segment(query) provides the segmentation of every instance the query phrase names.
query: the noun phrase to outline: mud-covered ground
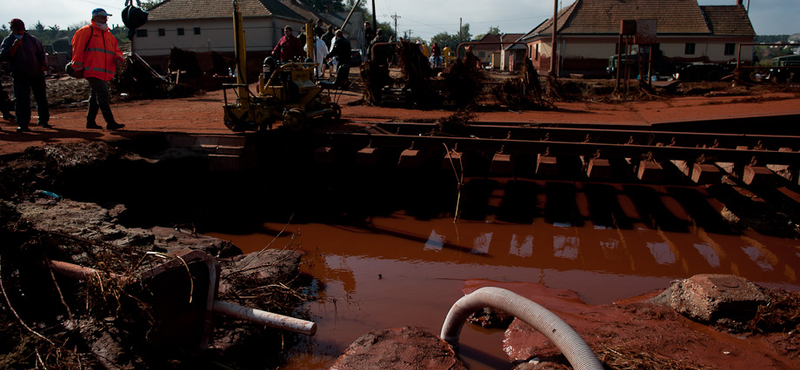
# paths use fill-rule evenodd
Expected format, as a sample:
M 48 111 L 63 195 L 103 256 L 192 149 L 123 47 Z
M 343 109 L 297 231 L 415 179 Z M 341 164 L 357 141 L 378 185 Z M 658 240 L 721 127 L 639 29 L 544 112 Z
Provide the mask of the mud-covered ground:
M 52 368 L 67 369 L 107 368 L 138 369 L 171 368 L 181 369 L 212 368 L 209 364 L 238 368 L 264 368 L 280 366 L 282 349 L 289 348 L 297 337 L 289 332 L 264 327 L 218 314 L 212 315 L 208 333 L 204 322 L 209 286 L 217 287 L 202 261 L 182 260 L 191 251 L 203 251 L 221 263 L 217 300 L 277 313 L 304 317 L 298 306 L 312 298 L 306 293 L 308 280 L 299 273 L 300 253 L 292 248 L 275 248 L 244 256 L 234 244 L 197 233 L 192 224 L 155 225 L 150 219 L 132 213 L 124 203 L 100 190 L 93 171 L 139 171 L 148 166 L 155 172 L 167 173 L 182 163 L 163 164 L 122 151 L 103 142 L 92 142 L 30 149 L 18 157 L 0 164 L 0 280 L 3 296 L 0 300 L 0 323 L 4 328 L 0 346 L 0 369 Z M 82 279 L 67 275 L 51 265 L 54 260 L 94 269 L 98 272 Z M 171 270 L 152 276 L 148 273 L 166 262 L 175 265 Z M 80 194 L 70 200 L 54 192 Z M 74 188 L 88 187 L 82 194 Z M 190 268 L 193 278 L 189 283 L 187 276 Z M 207 342 L 208 349 L 200 351 L 202 344 Z
M 274 368 L 280 366 L 280 356 L 302 337 L 215 315 L 210 351 L 197 352 L 197 334 L 173 340 L 166 334 L 168 325 L 156 318 L 159 284 L 140 277 L 158 264 L 175 259 L 167 256 L 183 249 L 204 250 L 221 261 L 220 299 L 280 313 L 303 316 L 296 308 L 311 297 L 306 279 L 296 271 L 301 257 L 291 246 L 269 249 L 254 267 L 250 258 L 243 261 L 239 250 L 231 244 L 195 233 L 196 226 L 186 220 L 226 220 L 213 205 L 197 205 L 203 190 L 188 185 L 199 183 L 219 185 L 226 179 L 210 178 L 196 158 L 177 159 L 158 156 L 158 148 L 148 148 L 146 157 L 121 149 L 125 140 L 167 131 L 206 134 L 231 134 L 221 123 L 221 91 L 200 92 L 188 98 L 157 100 L 130 100 L 117 94 L 113 110 L 127 129 L 119 132 L 85 130 L 84 108 L 88 90 L 84 80 L 66 78 L 48 80 L 48 98 L 51 102 L 54 130 L 35 129 L 30 135 L 11 132 L 12 122 L 1 122 L 0 151 L 0 280 L 4 297 L 0 301 L 0 322 L 6 329 L 0 343 L 0 368 L 18 369 L 39 368 L 165 368 Z M 612 96 L 609 81 L 574 81 L 563 83 L 561 91 L 570 96 L 547 110 L 523 111 L 489 103 L 476 111 L 476 118 L 489 121 L 572 122 L 585 120 L 630 124 L 651 123 L 677 117 L 698 118 L 716 112 L 717 116 L 767 111 L 774 113 L 796 112 L 799 100 L 797 86 L 735 86 L 728 82 L 709 84 L 680 84 L 621 98 Z M 772 355 L 780 357 L 774 368 L 788 368 L 799 359 L 797 294 L 776 293 L 776 301 L 787 314 L 775 315 L 769 306 L 759 313 L 758 320 L 735 336 L 768 340 Z M 701 346 L 683 354 L 684 362 L 648 357 L 647 348 L 657 348 L 662 341 L 680 349 L 682 343 L 702 341 L 667 329 L 660 332 L 644 331 L 625 340 L 641 343 L 642 352 L 622 353 L 621 347 L 609 346 L 601 360 L 612 369 L 707 369 L 691 360 L 710 356 Z M 347 91 L 341 102 L 346 121 L 411 120 L 434 121 L 451 116 L 455 112 L 428 106 L 421 110 L 370 106 L 358 103 L 364 98 L 359 90 Z M 49 261 L 66 261 L 102 271 L 96 278 L 81 281 L 52 273 Z M 680 321 L 674 314 L 628 307 L 634 314 L 652 319 Z M 160 186 L 164 198 L 140 199 L 136 188 Z M 608 336 L 615 324 L 633 335 L 638 331 L 613 320 L 597 332 Z M 560 362 L 552 348 L 543 344 L 543 353 Z M 171 345 L 160 351 L 152 343 L 164 343 L 167 337 Z M 736 359 L 747 364 L 747 356 Z

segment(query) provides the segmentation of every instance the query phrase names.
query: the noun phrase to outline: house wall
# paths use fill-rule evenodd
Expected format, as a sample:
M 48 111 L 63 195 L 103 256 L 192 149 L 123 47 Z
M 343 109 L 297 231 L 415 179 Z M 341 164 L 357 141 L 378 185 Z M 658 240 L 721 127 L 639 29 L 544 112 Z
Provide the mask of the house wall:
M 232 18 L 150 21 L 137 31 L 147 30 L 147 37 L 135 37 L 134 44 L 135 52 L 142 56 L 152 56 L 169 55 L 170 48 L 174 47 L 195 52 L 207 52 L 211 51 L 224 52 L 234 52 L 234 43 L 233 20 Z M 243 18 L 247 51 L 264 51 L 272 49 L 282 35 L 282 30 L 285 25 L 290 25 L 296 32 L 303 25 L 297 21 L 292 21 L 267 17 L 258 18 Z M 184 35 L 178 35 L 178 28 L 184 28 Z M 159 36 L 159 29 L 164 29 L 164 36 Z M 200 35 L 194 32 L 196 27 L 200 27 Z
M 659 36 L 658 41 L 664 56 L 679 61 L 689 62 L 696 61 L 704 61 L 716 63 L 725 63 L 731 61 L 735 61 L 738 55 L 738 43 L 752 43 L 753 39 L 738 37 L 681 36 Z M 561 74 L 578 73 L 592 75 L 603 75 L 610 56 L 615 54 L 618 37 L 581 37 L 567 36 L 560 38 L 558 51 Z M 530 39 L 527 48 L 527 55 L 531 58 L 534 65 L 539 71 L 547 71 L 550 67 L 550 59 L 552 52 L 549 42 L 549 38 Z M 742 46 L 741 60 L 747 64 L 752 60 L 753 46 Z M 725 46 L 730 43 L 735 44 L 733 55 L 725 55 Z M 692 55 L 686 53 L 686 43 L 695 43 L 695 51 Z M 538 59 L 536 54 L 538 46 Z

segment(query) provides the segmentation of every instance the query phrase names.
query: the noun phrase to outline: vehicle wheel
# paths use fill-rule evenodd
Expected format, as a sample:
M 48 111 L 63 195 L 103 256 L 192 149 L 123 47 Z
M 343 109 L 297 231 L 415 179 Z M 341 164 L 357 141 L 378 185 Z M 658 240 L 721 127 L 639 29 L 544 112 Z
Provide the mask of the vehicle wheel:
M 722 73 L 718 70 L 712 70 L 707 73 L 706 78 L 707 81 L 715 82 L 720 80 L 722 76 Z
M 302 131 L 305 127 L 306 121 L 306 117 L 305 113 L 298 109 L 291 109 L 284 112 L 283 117 L 283 127 L 285 127 L 292 131 L 297 132 Z
M 342 111 L 341 107 L 337 104 L 332 102 L 330 107 L 331 111 L 328 115 L 329 120 L 333 123 L 337 123 L 341 120 Z

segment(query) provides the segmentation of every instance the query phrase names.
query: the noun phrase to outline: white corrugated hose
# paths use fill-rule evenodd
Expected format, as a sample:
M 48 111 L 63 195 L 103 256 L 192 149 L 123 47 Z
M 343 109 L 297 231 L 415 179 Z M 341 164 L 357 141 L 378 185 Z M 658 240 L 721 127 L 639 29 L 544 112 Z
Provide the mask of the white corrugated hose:
M 486 307 L 502 310 L 526 323 L 541 333 L 549 340 L 563 353 L 575 370 L 603 370 L 603 366 L 591 349 L 577 332 L 559 317 L 540 305 L 526 298 L 507 290 L 494 287 L 483 287 L 459 299 L 450 309 L 442 327 L 441 338 L 453 346 L 457 347 L 461 330 L 466 319 L 473 313 Z

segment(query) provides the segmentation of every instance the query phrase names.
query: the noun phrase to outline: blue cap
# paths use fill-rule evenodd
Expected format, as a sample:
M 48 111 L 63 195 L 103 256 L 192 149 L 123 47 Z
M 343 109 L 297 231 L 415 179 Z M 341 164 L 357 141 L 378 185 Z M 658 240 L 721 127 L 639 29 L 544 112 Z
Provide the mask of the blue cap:
M 103 17 L 111 16 L 111 14 L 108 14 L 104 9 L 100 8 L 97 8 L 92 11 L 92 17 L 97 16 L 105 16 Z

